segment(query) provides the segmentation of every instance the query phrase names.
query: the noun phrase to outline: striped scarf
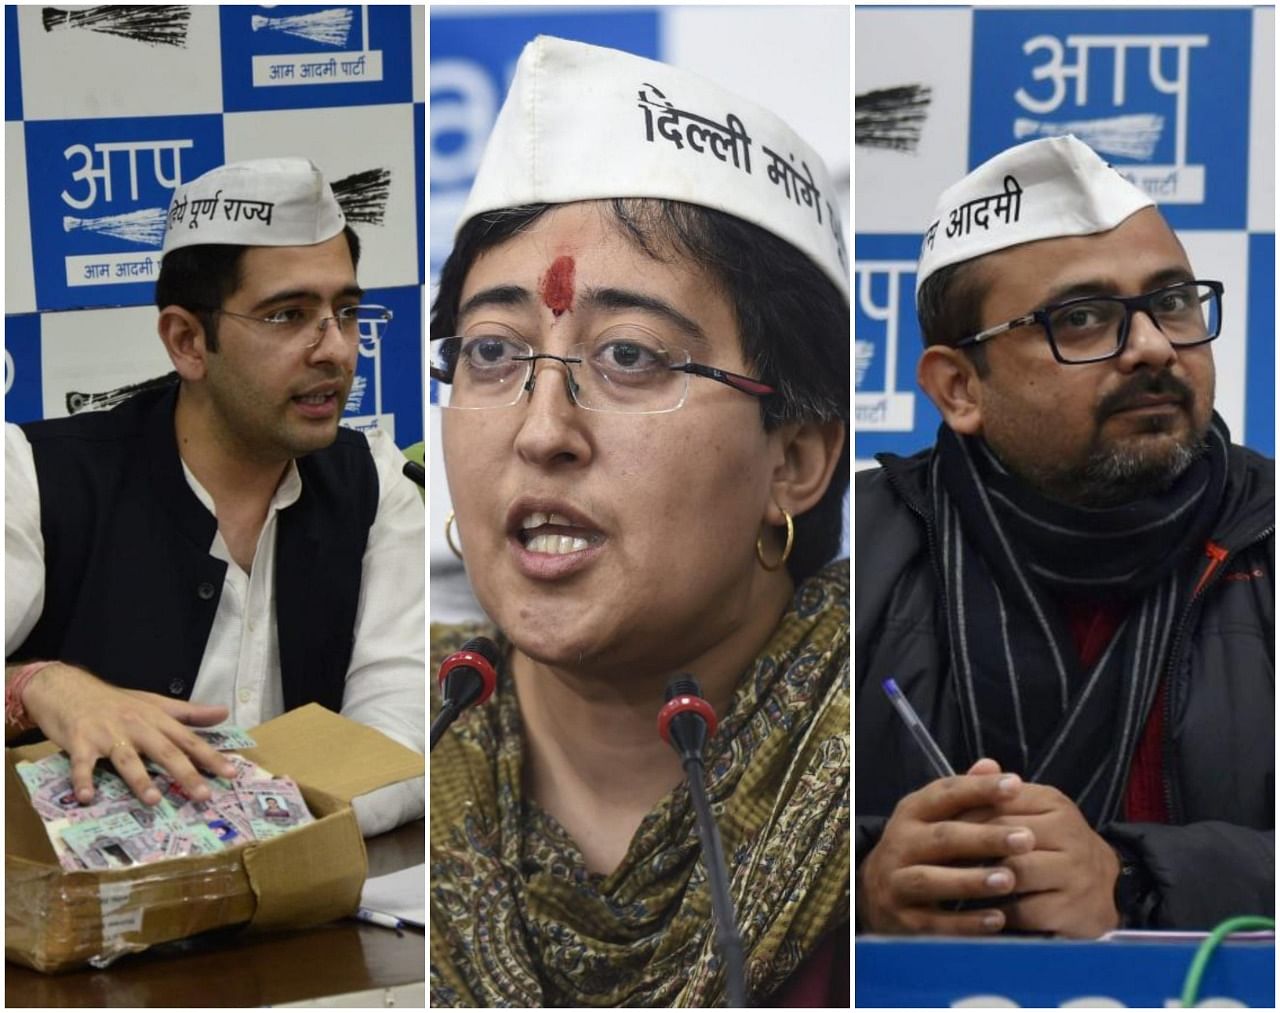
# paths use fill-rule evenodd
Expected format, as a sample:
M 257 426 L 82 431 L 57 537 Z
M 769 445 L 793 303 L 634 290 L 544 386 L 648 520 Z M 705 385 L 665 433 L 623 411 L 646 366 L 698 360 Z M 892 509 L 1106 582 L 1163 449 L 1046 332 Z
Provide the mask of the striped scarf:
M 1225 490 L 1229 433 L 1216 413 L 1206 438 L 1207 448 L 1165 494 L 1113 508 L 1086 510 L 1042 498 L 1004 468 L 982 440 L 959 436 L 943 426 L 931 464 L 932 522 L 941 559 L 954 682 L 970 757 L 988 756 L 1027 779 L 1055 786 L 1070 796 L 1094 826 L 1114 818 L 1124 795 L 1127 770 L 1173 646 L 1174 635 L 1192 602 L 1195 575 L 1202 567 L 1202 549 Z M 1078 658 L 1059 600 L 1076 597 L 1132 603 L 1125 619 L 1096 663 L 1086 669 Z

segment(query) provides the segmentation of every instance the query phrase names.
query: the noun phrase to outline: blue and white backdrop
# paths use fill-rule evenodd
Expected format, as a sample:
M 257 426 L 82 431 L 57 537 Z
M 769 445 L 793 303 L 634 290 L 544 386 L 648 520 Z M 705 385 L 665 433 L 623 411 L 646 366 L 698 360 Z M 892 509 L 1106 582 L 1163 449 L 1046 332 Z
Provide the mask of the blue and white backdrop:
M 168 372 L 170 365 L 156 334 L 153 290 L 165 215 L 174 186 L 226 161 L 290 155 L 309 157 L 326 173 L 363 243 L 359 275 L 371 301 L 389 305 L 395 316 L 388 326 L 362 336 L 357 376 L 343 419 L 348 426 L 384 428 L 402 447 L 423 438 L 422 353 L 425 231 L 422 198 L 425 188 L 424 7 L 396 6 L 230 6 L 78 7 L 5 6 L 5 350 L 5 418 L 24 421 L 110 405 L 127 386 Z
M 1182 239 L 1196 272 L 1225 282 L 1223 335 L 1213 346 L 1218 370 L 1217 407 L 1237 441 L 1274 456 L 1274 8 L 1206 8 L 1000 9 L 859 7 L 855 15 L 855 458 L 864 465 L 878 452 L 911 453 L 932 443 L 941 418 L 914 381 L 921 340 L 914 309 L 915 265 L 924 228 L 940 191 L 990 156 L 1021 140 L 1073 131 L 1149 193 Z

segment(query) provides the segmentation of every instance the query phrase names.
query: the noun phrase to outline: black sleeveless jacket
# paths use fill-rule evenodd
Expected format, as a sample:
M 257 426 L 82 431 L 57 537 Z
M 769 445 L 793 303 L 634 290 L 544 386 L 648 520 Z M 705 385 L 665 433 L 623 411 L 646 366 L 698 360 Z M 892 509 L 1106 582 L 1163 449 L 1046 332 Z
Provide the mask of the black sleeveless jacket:
M 118 686 L 190 698 L 218 605 L 227 564 L 208 555 L 218 524 L 186 483 L 176 443 L 173 417 L 178 388 L 175 384 L 140 393 L 115 409 L 22 425 L 32 448 L 40 492 L 41 529 L 45 545 L 46 590 L 42 616 L 9 661 L 46 657 L 80 665 Z M 275 589 L 284 704 L 288 710 L 312 701 L 339 711 L 352 648 L 365 545 L 378 505 L 378 479 L 367 443 L 361 434 L 340 428 L 334 445 L 297 460 L 303 493 L 278 516 Z

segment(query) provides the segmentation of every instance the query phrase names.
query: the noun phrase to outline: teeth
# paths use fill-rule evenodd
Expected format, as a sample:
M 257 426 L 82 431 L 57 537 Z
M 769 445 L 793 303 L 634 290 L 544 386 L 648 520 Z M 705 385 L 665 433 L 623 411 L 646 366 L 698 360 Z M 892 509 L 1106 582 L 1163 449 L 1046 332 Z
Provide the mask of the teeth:
M 329 394 L 316 394 L 312 395 L 301 396 L 297 398 L 298 401 L 311 404 L 323 404 L 328 398 Z
M 522 531 L 539 527 L 545 524 L 551 524 L 565 526 L 572 526 L 572 522 L 566 516 L 554 513 L 533 512 L 525 517 L 521 522 Z
M 545 534 L 533 536 L 526 544 L 526 549 L 531 552 L 556 555 L 561 555 L 584 550 L 589 547 L 589 542 L 583 538 L 565 535 Z

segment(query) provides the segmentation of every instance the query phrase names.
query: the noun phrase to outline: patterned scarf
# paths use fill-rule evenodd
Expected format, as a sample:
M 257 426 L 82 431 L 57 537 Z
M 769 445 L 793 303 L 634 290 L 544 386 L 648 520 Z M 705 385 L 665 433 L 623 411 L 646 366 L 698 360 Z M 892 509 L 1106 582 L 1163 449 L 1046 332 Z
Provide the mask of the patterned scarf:
M 1208 447 L 1166 494 L 1114 508 L 1086 510 L 1041 498 L 1004 469 L 981 440 L 958 436 L 944 425 L 931 463 L 932 525 L 941 559 L 953 672 L 970 757 L 990 756 L 1022 777 L 1056 786 L 1074 800 L 1093 826 L 1114 818 L 1124 794 L 1128 767 L 1172 647 L 1173 634 L 1191 603 L 1196 575 L 1203 569 L 1204 545 L 1225 490 L 1229 433 L 1216 414 L 1206 438 Z M 1133 605 L 1101 657 L 1087 670 L 1081 665 L 1058 600 L 1075 597 L 1132 601 Z
M 705 1007 L 724 1004 L 725 983 L 714 939 L 709 890 L 687 786 L 680 784 L 644 818 L 620 867 L 606 876 L 589 874 L 579 850 L 555 821 L 522 793 L 523 734 L 510 672 L 503 671 L 493 700 L 463 716 L 444 737 L 431 757 L 431 1005 L 486 1007 L 598 1006 Z M 845 559 L 803 583 L 761 655 L 745 673 L 706 753 L 708 794 L 719 823 L 746 960 L 748 994 L 758 1003 L 778 989 L 825 936 L 849 920 L 849 718 L 848 563 Z M 433 668 L 464 641 L 484 628 L 433 627 Z

